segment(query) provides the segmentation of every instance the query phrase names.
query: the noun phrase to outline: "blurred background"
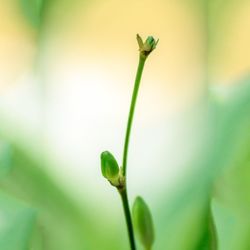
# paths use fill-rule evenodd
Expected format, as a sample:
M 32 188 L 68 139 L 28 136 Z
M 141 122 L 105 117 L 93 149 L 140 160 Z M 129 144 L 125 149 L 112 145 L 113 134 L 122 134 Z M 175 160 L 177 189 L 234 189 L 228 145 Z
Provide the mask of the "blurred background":
M 234 250 L 250 249 L 250 222 L 247 212 L 250 207 L 249 192 L 249 138 L 250 82 L 249 78 L 250 56 L 250 0 L 140 0 L 134 1 L 102 0 L 7 0 L 0 0 L 0 185 L 0 245 L 2 250 L 41 250 L 129 249 L 127 235 L 120 197 L 101 175 L 100 166 L 100 152 L 110 150 L 121 163 L 124 138 L 129 107 L 138 60 L 138 47 L 135 37 L 138 32 L 145 39 L 149 34 L 160 39 L 159 44 L 146 63 L 138 99 L 132 132 L 128 163 L 128 189 L 130 204 L 140 194 L 147 202 L 151 210 L 155 224 L 156 238 L 154 249 L 169 250 L 209 249 L 208 219 L 211 203 L 218 235 L 219 249 Z

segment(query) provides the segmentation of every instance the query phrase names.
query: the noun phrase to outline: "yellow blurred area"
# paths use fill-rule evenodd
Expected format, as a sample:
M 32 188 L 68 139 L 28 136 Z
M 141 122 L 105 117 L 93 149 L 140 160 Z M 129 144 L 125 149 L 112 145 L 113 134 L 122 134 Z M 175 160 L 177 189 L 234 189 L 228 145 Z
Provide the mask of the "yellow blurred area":
M 216 38 L 213 52 L 212 57 L 212 74 L 215 83 L 233 83 L 234 80 L 237 80 L 243 75 L 249 74 L 250 70 L 250 51 L 249 47 L 250 41 L 250 2 L 247 0 L 240 1 L 225 1 L 223 6 L 218 5 L 218 10 L 220 6 L 218 14 L 221 20 L 214 28 L 216 28 Z
M 20 5 L 17 5 L 17 1 L 10 0 L 6 1 L 2 0 L 0 2 L 0 15 L 1 19 L 0 26 L 0 94 L 7 87 L 15 85 L 22 76 L 26 74 L 31 72 L 32 68 L 32 61 L 34 57 L 35 50 L 35 46 L 34 42 L 35 34 L 34 30 L 25 21 L 20 9 Z
M 127 67 L 127 60 L 134 61 L 133 52 L 136 48 L 134 37 L 137 32 L 145 36 L 151 34 L 160 38 L 159 51 L 153 60 L 158 62 L 152 74 L 161 87 L 172 92 L 172 96 L 183 95 L 182 100 L 189 99 L 203 88 L 204 52 L 206 48 L 205 17 L 206 13 L 197 1 L 182 1 L 144 0 L 134 1 L 130 0 L 125 2 L 115 0 L 97 1 L 71 1 L 74 8 L 68 11 L 69 1 L 55 2 L 50 18 L 47 22 L 48 37 L 42 37 L 49 45 L 50 36 L 53 36 L 53 45 L 58 52 L 57 57 L 64 57 L 68 62 L 72 55 L 77 56 L 80 60 L 84 58 L 91 60 L 107 59 L 111 60 L 119 58 L 124 60 Z M 212 78 L 215 83 L 227 83 L 249 71 L 250 61 L 250 54 L 249 50 L 250 34 L 249 28 L 250 20 L 250 1 L 213 1 L 213 6 L 220 8 L 218 13 L 220 22 L 214 26 L 215 36 L 211 58 Z M 1 0 L 0 14 L 1 18 L 0 29 L 0 87 L 11 85 L 22 75 L 26 73 L 32 66 L 35 51 L 35 31 L 22 14 L 21 8 L 17 1 L 12 0 L 8 1 Z
M 150 69 L 147 74 L 147 79 L 155 84 L 151 85 L 151 91 L 156 91 L 159 95 L 172 92 L 168 99 L 170 106 L 181 106 L 186 102 L 191 100 L 204 89 L 203 68 L 204 70 L 204 40 L 203 33 L 204 25 L 200 19 L 201 15 L 194 12 L 189 4 L 183 4 L 183 1 L 165 1 L 161 0 L 155 1 L 150 0 L 138 1 L 124 1 L 108 0 L 106 1 L 95 1 L 91 4 L 85 5 L 77 8 L 69 18 L 67 25 L 62 27 L 59 23 L 60 17 L 56 18 L 58 30 L 53 29 L 54 33 L 48 39 L 47 47 L 50 47 L 48 57 L 50 57 L 49 62 L 56 65 L 57 69 L 63 64 L 69 70 L 76 61 L 85 65 L 90 64 L 94 62 L 98 68 L 97 72 L 104 71 L 110 74 L 116 74 L 117 69 L 120 73 L 118 81 L 122 82 L 125 87 L 134 79 L 131 77 L 134 73 L 137 62 L 137 54 L 138 46 L 135 39 L 137 33 L 141 34 L 144 38 L 148 35 L 153 35 L 160 40 L 157 51 L 152 56 L 148 65 Z M 165 97 L 161 96 L 160 100 Z

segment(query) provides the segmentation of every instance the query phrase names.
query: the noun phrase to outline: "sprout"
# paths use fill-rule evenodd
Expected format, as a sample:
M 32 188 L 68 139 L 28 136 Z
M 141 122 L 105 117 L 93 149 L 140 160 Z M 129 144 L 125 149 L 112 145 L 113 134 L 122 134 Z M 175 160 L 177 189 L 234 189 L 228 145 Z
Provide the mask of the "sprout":
M 146 250 L 150 250 L 153 244 L 154 238 L 154 233 L 152 219 L 149 209 L 143 199 L 139 197 L 135 200 L 133 211 L 134 226 L 132 222 L 127 191 L 127 177 L 126 173 L 127 165 L 128 151 L 131 131 L 136 103 L 137 98 L 141 80 L 145 62 L 149 54 L 155 49 L 158 42 L 152 36 L 148 36 L 148 37 L 144 43 L 141 38 L 137 33 L 137 41 L 139 45 L 139 50 L 140 54 L 138 66 L 134 84 L 134 87 L 129 111 L 126 131 L 123 152 L 122 166 L 120 169 L 114 157 L 110 152 L 106 151 L 101 154 L 101 167 L 103 176 L 111 183 L 111 185 L 115 186 L 121 196 L 123 207 L 125 217 L 126 221 L 131 250 L 136 250 L 136 246 L 134 236 L 134 227 L 136 228 L 139 237 Z
M 154 241 L 154 231 L 152 217 L 149 208 L 145 202 L 142 198 L 138 196 L 135 200 L 132 211 L 133 221 L 134 226 L 138 237 L 141 242 L 145 248 L 146 249 L 151 249 Z

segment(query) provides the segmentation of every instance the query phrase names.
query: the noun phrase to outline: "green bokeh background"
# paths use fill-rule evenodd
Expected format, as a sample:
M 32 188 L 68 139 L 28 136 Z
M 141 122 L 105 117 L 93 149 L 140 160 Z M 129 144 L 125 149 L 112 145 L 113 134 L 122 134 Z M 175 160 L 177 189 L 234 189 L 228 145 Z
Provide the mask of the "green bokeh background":
M 142 195 L 151 209 L 156 229 L 155 250 L 199 250 L 212 249 L 210 243 L 209 221 L 212 212 L 217 230 L 219 250 L 250 250 L 249 192 L 250 166 L 249 138 L 250 118 L 250 54 L 248 46 L 250 39 L 249 22 L 250 4 L 248 0 L 230 0 L 125 1 L 110 0 L 104 1 L 50 0 L 2 0 L 0 10 L 4 14 L 1 26 L 0 51 L 1 70 L 0 85 L 0 250 L 7 250 L 97 250 L 129 249 L 126 227 L 118 194 L 103 179 L 100 173 L 99 152 L 110 147 L 120 160 L 123 141 L 123 136 L 137 58 L 135 35 L 139 31 L 144 37 L 150 33 L 160 38 L 159 46 L 146 66 L 142 89 L 131 144 L 128 169 L 129 197 L 131 204 L 136 195 Z

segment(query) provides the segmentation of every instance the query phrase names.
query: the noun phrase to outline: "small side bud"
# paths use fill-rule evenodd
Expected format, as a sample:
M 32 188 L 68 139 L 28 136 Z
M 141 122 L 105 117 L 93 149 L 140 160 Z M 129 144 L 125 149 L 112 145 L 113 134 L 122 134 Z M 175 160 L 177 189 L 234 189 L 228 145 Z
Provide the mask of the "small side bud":
M 105 178 L 111 182 L 111 184 L 116 185 L 118 181 L 119 175 L 119 166 L 116 160 L 113 155 L 109 152 L 108 151 L 104 151 L 101 155 L 101 168 L 102 174 Z
M 145 248 L 146 249 L 151 249 L 154 241 L 154 231 L 152 217 L 149 208 L 145 202 L 142 198 L 138 196 L 135 200 L 135 201 L 133 205 L 132 212 L 133 222 L 137 236 L 140 241 Z
M 156 41 L 153 36 L 148 36 L 148 37 L 144 43 L 143 42 L 142 38 L 137 34 L 137 40 L 139 47 L 140 55 L 144 58 L 146 59 L 149 54 L 155 49 L 158 43 L 159 39 Z

